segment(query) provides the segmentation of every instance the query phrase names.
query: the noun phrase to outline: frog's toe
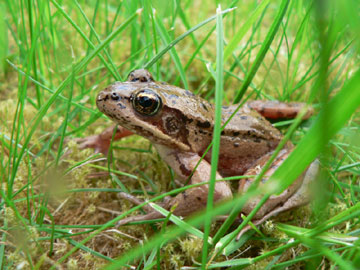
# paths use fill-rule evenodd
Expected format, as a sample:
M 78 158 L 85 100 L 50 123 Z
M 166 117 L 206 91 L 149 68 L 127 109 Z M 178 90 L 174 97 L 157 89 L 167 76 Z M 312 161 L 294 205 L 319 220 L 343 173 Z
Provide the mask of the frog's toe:
M 136 205 L 139 205 L 144 203 L 145 202 L 132 195 L 125 192 L 119 192 L 118 195 L 119 198 L 124 199 Z M 147 212 L 151 212 L 155 210 L 150 206 L 147 204 L 141 207 Z
M 79 146 L 79 149 L 85 149 L 90 148 L 94 149 L 95 153 L 101 153 L 107 156 L 109 148 L 109 142 L 101 139 L 99 136 L 100 135 L 92 135 L 94 136 L 90 136 L 83 138 L 76 138 L 75 141 Z
M 245 233 L 251 229 L 251 226 L 247 225 L 238 233 L 238 234 L 236 238 L 236 241 L 240 241 L 238 240 L 240 239 L 243 234 L 244 236 L 244 232 Z
M 163 218 L 163 215 L 158 212 L 154 211 L 149 213 L 148 214 L 135 216 L 129 217 L 121 220 L 117 223 L 116 227 L 119 227 L 127 224 L 133 222 L 137 222 L 144 221 L 153 220 L 161 218 Z

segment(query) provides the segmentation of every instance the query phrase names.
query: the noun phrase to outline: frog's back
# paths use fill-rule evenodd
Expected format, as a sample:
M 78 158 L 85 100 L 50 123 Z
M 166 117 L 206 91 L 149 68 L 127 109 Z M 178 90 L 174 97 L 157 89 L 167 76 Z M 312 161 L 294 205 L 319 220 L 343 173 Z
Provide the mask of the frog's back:
M 221 143 L 219 161 L 219 172 L 225 176 L 238 175 L 242 174 L 261 157 L 273 151 L 281 140 L 281 133 L 275 127 L 257 112 L 249 108 L 246 105 L 239 109 L 227 125 L 221 136 Z M 222 113 L 224 124 L 237 108 L 237 106 L 231 106 L 229 107 L 224 107 Z M 210 159 L 211 155 L 208 155 L 207 159 Z
M 242 174 L 253 164 L 260 158 L 275 149 L 281 139 L 281 133 L 269 122 L 258 113 L 245 105 L 238 110 L 222 132 L 221 137 L 219 164 L 219 172 L 225 176 Z M 183 132 L 179 132 L 182 136 L 182 141 L 188 145 L 191 152 L 195 152 L 201 155 L 203 154 L 212 140 L 214 124 L 214 105 L 188 91 L 170 85 L 157 83 L 155 88 L 159 87 L 159 94 L 163 95 L 164 103 L 164 109 L 167 110 L 166 117 L 171 120 L 171 115 L 182 119 L 182 128 Z M 236 111 L 237 106 L 224 106 L 222 110 L 222 125 L 224 125 L 232 114 Z M 210 162 L 211 158 L 211 153 L 206 155 L 205 159 Z

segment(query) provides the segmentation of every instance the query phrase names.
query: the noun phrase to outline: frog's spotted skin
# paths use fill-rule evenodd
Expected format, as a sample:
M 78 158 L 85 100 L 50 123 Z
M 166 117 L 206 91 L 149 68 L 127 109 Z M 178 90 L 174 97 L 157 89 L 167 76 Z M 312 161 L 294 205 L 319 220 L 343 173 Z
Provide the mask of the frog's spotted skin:
M 192 174 L 190 184 L 208 181 L 210 176 L 210 168 L 211 152 L 205 155 L 205 159 L 200 161 L 201 156 L 211 142 L 214 122 L 214 106 L 189 91 L 164 83 L 154 81 L 152 76 L 147 70 L 135 70 L 129 74 L 128 81 L 114 83 L 99 93 L 97 99 L 97 107 L 112 120 L 126 129 L 129 133 L 135 133 L 145 137 L 152 141 L 162 157 L 174 170 L 181 179 L 185 180 Z M 266 162 L 282 138 L 281 133 L 256 111 L 252 109 L 251 102 L 239 110 L 221 133 L 221 141 L 217 180 L 223 176 L 250 175 L 259 173 L 260 169 Z M 303 174 L 286 190 L 281 194 L 270 198 L 260 209 L 255 218 L 261 222 L 273 215 L 308 202 L 308 197 L 305 193 L 309 180 L 303 186 Z M 177 205 L 174 214 L 185 216 L 205 206 L 207 198 L 207 184 L 203 186 L 189 189 L 164 203 L 163 207 L 168 209 L 172 206 Z M 256 102 L 252 107 L 271 116 L 278 115 L 283 117 L 294 116 L 303 106 L 278 103 L 285 113 L 276 112 L 274 102 L 268 104 Z M 263 179 L 265 181 L 289 154 L 293 147 L 289 142 L 280 153 Z M 227 182 L 217 182 L 215 188 L 215 201 L 230 198 L 232 194 Z M 152 212 L 147 215 L 123 220 L 122 224 L 131 221 L 158 218 L 160 214 L 156 212 Z M 237 107 L 231 106 L 222 108 L 222 123 L 224 124 Z M 251 183 L 252 179 L 243 179 L 239 185 L 239 192 L 245 192 Z M 243 207 L 243 213 L 248 214 L 255 206 L 259 199 L 255 199 Z M 305 174 L 313 176 L 317 169 L 315 165 Z M 196 163 L 200 163 L 195 172 Z

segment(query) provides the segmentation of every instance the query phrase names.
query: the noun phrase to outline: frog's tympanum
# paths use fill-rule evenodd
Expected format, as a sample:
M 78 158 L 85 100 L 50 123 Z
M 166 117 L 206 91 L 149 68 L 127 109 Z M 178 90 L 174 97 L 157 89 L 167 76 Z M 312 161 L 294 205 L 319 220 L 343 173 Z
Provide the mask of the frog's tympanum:
M 131 72 L 126 82 L 116 82 L 99 93 L 97 99 L 97 108 L 120 126 L 115 136 L 116 139 L 135 133 L 148 139 L 153 143 L 160 155 L 184 182 L 191 176 L 189 184 L 209 181 L 210 171 L 211 150 L 206 154 L 204 159 L 200 161 L 202 156 L 212 140 L 214 123 L 214 106 L 207 101 L 186 90 L 160 82 L 156 82 L 147 70 L 136 70 Z M 254 101 L 244 105 L 229 122 L 221 133 L 221 139 L 218 168 L 216 179 L 228 176 L 249 175 L 257 175 L 272 154 L 282 138 L 282 134 L 264 118 L 292 118 L 296 116 L 304 104 L 294 103 L 287 104 L 274 101 Z M 317 162 L 313 162 L 306 171 L 281 194 L 271 196 L 254 217 L 254 223 L 258 224 L 280 212 L 308 203 L 309 197 L 307 193 L 308 185 L 315 177 L 318 167 Z M 208 185 L 204 185 L 189 189 L 166 201 L 162 206 L 167 209 L 176 205 L 173 215 L 186 216 L 206 206 L 208 194 Z M 113 133 L 111 128 L 99 135 L 90 137 L 83 141 L 82 147 L 92 147 L 101 152 L 106 153 Z M 266 182 L 269 177 L 289 154 L 293 148 L 292 143 L 288 143 L 280 152 L 265 175 L 262 182 Z M 232 194 L 229 184 L 225 182 L 217 182 L 215 187 L 214 200 L 218 201 L 231 198 Z M 131 221 L 153 219 L 163 216 L 154 210 L 146 215 L 128 218 L 119 222 L 123 224 Z M 247 191 L 254 178 L 241 179 L 238 186 L 238 192 L 243 193 Z M 223 125 L 238 106 L 223 107 L 222 114 Z M 253 199 L 243 207 L 242 212 L 246 215 L 255 207 L 260 199 Z M 313 113 L 309 111 L 305 117 L 309 117 Z M 198 167 L 194 170 L 199 161 Z

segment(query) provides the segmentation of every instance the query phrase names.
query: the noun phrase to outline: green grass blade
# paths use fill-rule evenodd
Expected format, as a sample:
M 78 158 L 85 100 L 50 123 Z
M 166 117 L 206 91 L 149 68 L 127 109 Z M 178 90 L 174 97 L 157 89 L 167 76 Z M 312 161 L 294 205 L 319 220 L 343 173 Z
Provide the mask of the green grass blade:
M 359 269 L 358 268 L 354 266 L 349 262 L 345 260 L 335 252 L 332 251 L 324 245 L 323 244 L 322 246 L 320 241 L 312 238 L 303 236 L 299 234 L 294 233 L 290 233 L 288 230 L 288 234 L 296 239 L 298 239 L 304 244 L 309 246 L 325 255 L 328 259 L 333 261 L 338 264 L 342 268 L 340 269 L 353 270 Z
M 244 80 L 244 82 L 233 101 L 234 104 L 239 102 L 240 101 L 255 75 L 263 60 L 266 54 L 269 49 L 272 42 L 285 15 L 288 5 L 290 1 L 288 0 L 282 0 L 278 13 L 272 24 L 268 33 L 261 47 L 259 52 L 256 57 L 255 61 L 250 70 L 247 74 Z
M 110 68 L 104 58 L 101 58 L 101 60 L 110 72 L 114 78 L 115 80 L 120 81 L 121 79 L 121 77 L 117 70 L 115 63 L 113 62 L 109 53 L 107 49 L 104 49 L 104 52 L 106 56 L 109 60 L 112 67 L 113 68 Z M 79 1 L 74 1 L 75 5 L 77 6 L 83 17 L 87 23 L 91 30 L 91 33 L 93 33 L 99 43 L 101 43 L 101 40 L 99 36 L 94 28 L 92 23 L 90 22 L 85 13 L 78 2 Z M 88 43 L 90 48 L 93 49 L 96 47 L 91 43 L 90 39 L 92 38 L 88 38 L 89 42 Z M 100 53 L 99 56 L 101 56 Z
M 174 46 L 168 46 L 171 44 L 171 40 L 164 25 L 160 19 L 155 15 L 155 24 L 159 35 L 165 46 L 169 48 L 169 52 L 174 63 L 178 71 L 185 88 L 186 89 L 188 89 L 188 85 L 184 69 L 183 68 L 182 64 L 178 55 L 178 54 L 175 49 Z
M 80 28 L 71 18 L 55 0 L 50 0 L 53 4 L 64 17 L 80 35 L 87 43 L 93 50 L 97 48 L 87 37 L 85 34 Z M 99 52 L 98 56 L 104 65 L 116 80 L 119 80 L 120 78 L 117 72 L 114 64 L 112 63 L 114 69 L 111 68 L 108 63 Z M 79 5 L 79 9 L 82 11 L 80 7 Z M 108 54 L 109 59 L 111 59 L 109 56 Z M 105 49 L 105 53 L 107 53 L 106 51 Z M 91 25 L 90 21 L 89 24 Z M 100 41 L 99 38 L 98 41 Z
M 214 15 L 202 22 L 193 27 L 189 30 L 171 42 L 162 50 L 157 54 L 154 57 L 154 58 L 149 61 L 144 67 L 146 69 L 148 69 L 155 63 L 168 51 L 187 36 L 191 33 L 195 31 L 208 23 L 216 18 L 216 15 Z M 223 11 L 222 10 L 222 14 L 225 14 L 234 10 L 234 8 L 230 8 Z
M 46 103 L 42 106 L 34 119 L 33 124 L 30 130 L 27 135 L 24 143 L 20 153 L 18 157 L 17 162 L 14 162 L 15 165 L 13 169 L 12 180 L 12 184 L 13 182 L 18 168 L 24 153 L 36 129 L 42 120 L 43 117 L 60 93 L 64 90 L 65 86 L 69 83 L 71 79 L 71 75 L 69 75 L 62 83 Z M 86 57 L 79 62 L 74 68 L 74 72 L 75 74 L 85 66 L 105 47 L 120 33 L 138 16 L 138 11 L 131 16 L 122 24 L 115 30 L 100 44 Z M 9 190 L 11 193 L 11 186 Z
M 81 244 L 80 249 L 89 253 L 93 255 L 103 259 L 107 261 L 113 261 L 113 259 L 107 256 L 103 255 L 103 254 L 92 249 L 84 245 L 82 245 Z M 73 246 L 77 246 L 79 242 L 76 241 L 70 238 L 68 238 L 69 243 L 73 245 Z
M 246 21 L 242 26 L 234 35 L 232 39 L 228 44 L 225 49 L 224 54 L 224 62 L 226 62 L 233 53 L 234 49 L 235 50 L 239 43 L 251 27 L 259 17 L 264 10 L 267 6 L 269 4 L 270 0 L 265 0 L 260 2 L 260 3 Z
M 0 75 L 2 75 L 2 73 L 5 73 L 5 60 L 8 55 L 9 51 L 9 47 L 8 34 L 7 32 L 8 30 L 6 25 L 6 21 L 3 19 L 0 22 L 0 69 Z M 5 5 L 4 3 L 0 3 L 0 15 L 2 18 L 5 18 Z
M 305 136 L 289 156 L 275 172 L 270 178 L 266 185 L 268 189 L 275 193 L 279 193 L 304 171 L 308 165 L 312 162 L 323 149 L 325 145 L 341 128 L 359 106 L 360 102 L 360 70 L 358 70 L 343 88 L 325 107 L 319 114 L 314 124 Z M 324 119 L 332 119 L 326 122 L 327 132 L 323 138 L 323 131 L 322 133 Z M 282 179 L 282 184 L 278 186 L 277 182 Z
M 213 137 L 212 143 L 211 168 L 208 192 L 208 196 L 207 200 L 203 242 L 202 259 L 202 269 L 205 269 L 207 264 L 208 246 L 208 239 L 210 231 L 211 223 L 211 216 L 210 214 L 213 210 L 214 196 L 215 186 L 215 182 L 217 171 L 219 155 L 221 130 L 222 125 L 221 120 L 223 93 L 223 80 L 224 58 L 223 43 L 224 45 L 223 27 L 221 9 L 220 4 L 217 9 L 216 26 L 217 39 L 216 56 L 217 69 L 216 70 L 216 79 L 215 102 L 215 111 Z
M 169 220 L 181 228 L 185 231 L 189 233 L 194 235 L 199 238 L 204 238 L 204 234 L 198 229 L 190 225 L 182 220 L 178 217 L 174 215 L 171 215 Z M 148 204 L 153 207 L 155 210 L 159 212 L 166 217 L 170 214 L 170 212 L 161 207 L 156 204 L 152 203 Z M 209 236 L 208 238 L 208 243 L 210 243 L 213 241 L 212 240 Z

